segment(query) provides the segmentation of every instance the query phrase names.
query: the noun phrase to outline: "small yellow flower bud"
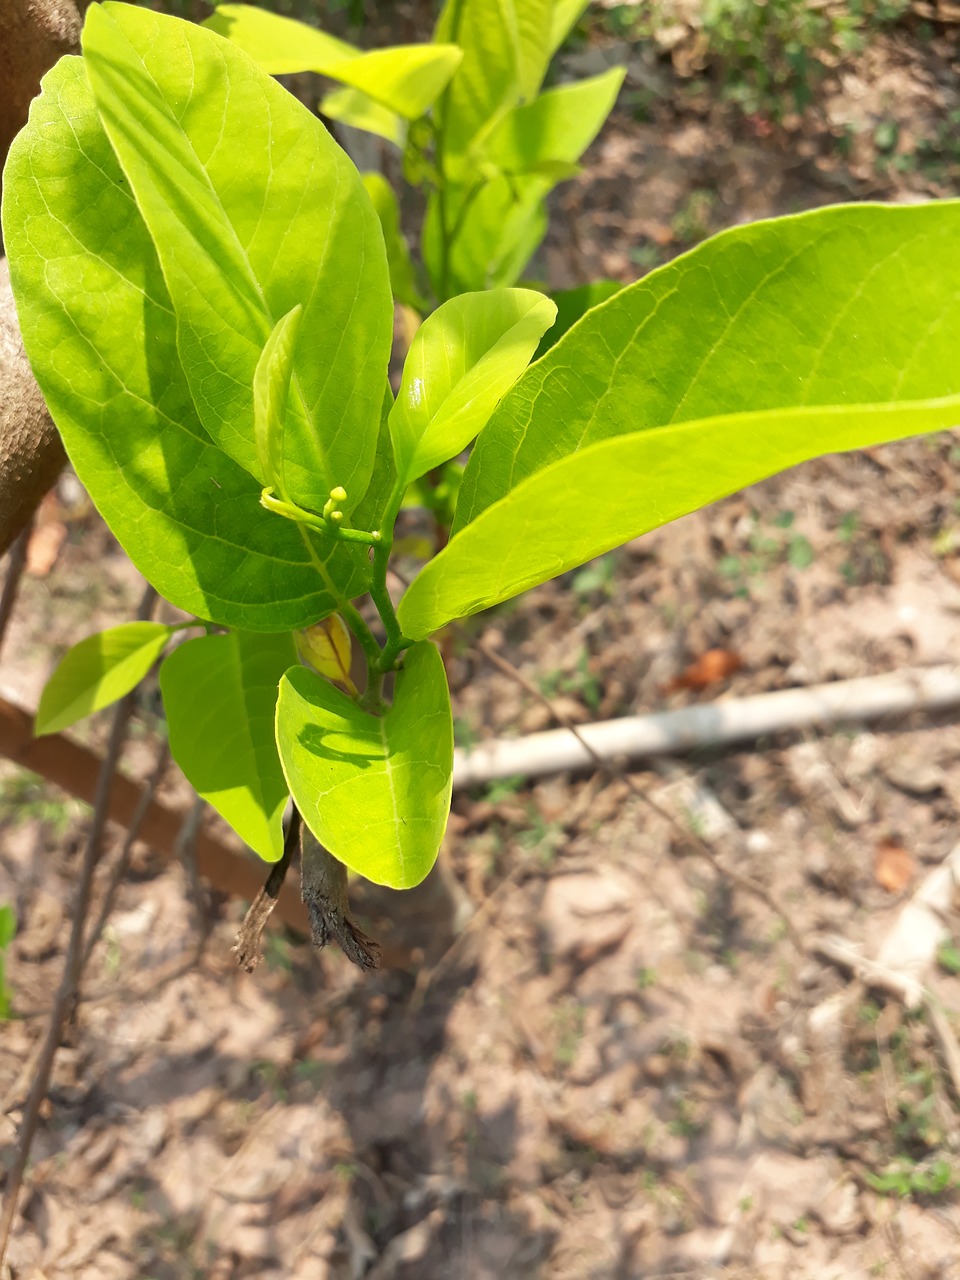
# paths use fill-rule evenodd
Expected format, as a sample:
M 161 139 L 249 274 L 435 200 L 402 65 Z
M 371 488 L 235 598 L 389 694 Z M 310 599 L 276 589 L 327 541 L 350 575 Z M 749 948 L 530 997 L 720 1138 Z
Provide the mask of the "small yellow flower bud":
M 345 489 L 341 486 L 337 486 L 330 490 L 330 498 L 337 502 L 342 502 L 346 500 L 347 494 Z
M 352 644 L 350 632 L 340 615 L 334 614 L 322 621 L 296 633 L 296 643 L 301 656 L 320 674 L 343 685 L 354 695 L 357 691 L 350 674 Z

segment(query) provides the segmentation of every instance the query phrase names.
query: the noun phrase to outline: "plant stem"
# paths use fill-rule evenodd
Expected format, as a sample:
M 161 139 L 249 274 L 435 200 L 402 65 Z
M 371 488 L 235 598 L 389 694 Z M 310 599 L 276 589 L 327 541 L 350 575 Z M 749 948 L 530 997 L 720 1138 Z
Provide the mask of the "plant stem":
M 357 608 L 350 601 L 343 601 L 339 606 L 339 610 L 347 624 L 363 650 L 368 670 L 368 677 L 372 678 L 373 673 L 379 668 L 381 657 L 381 650 L 376 638 Z

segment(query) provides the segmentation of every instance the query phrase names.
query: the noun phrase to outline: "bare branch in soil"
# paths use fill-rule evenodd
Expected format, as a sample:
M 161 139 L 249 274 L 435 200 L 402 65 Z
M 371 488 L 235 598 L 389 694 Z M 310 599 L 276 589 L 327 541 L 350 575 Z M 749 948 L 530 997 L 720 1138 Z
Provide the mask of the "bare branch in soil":
M 33 526 L 33 518 L 17 536 L 10 549 L 7 570 L 0 599 L 0 651 L 1 653 L 9 622 L 17 596 L 20 582 L 26 564 L 29 541 Z
M 0 1268 L 4 1260 L 34 1137 L 38 1126 L 42 1104 L 46 1096 L 54 1060 L 65 1025 L 75 1006 L 82 967 L 86 918 L 89 908 L 94 874 L 101 854 L 104 833 L 109 816 L 109 799 L 115 772 L 123 746 L 127 725 L 135 703 L 136 691 L 132 692 L 122 699 L 115 710 L 107 749 L 98 780 L 96 797 L 85 850 L 79 873 L 71 927 L 60 985 L 55 998 L 30 1091 L 25 1106 L 13 1163 L 7 1179 L 5 1200 L 0 1220 Z M 152 587 L 147 587 L 137 614 L 140 620 L 150 618 L 157 595 Z
M 380 968 L 381 950 L 379 944 L 367 937 L 351 917 L 347 894 L 347 871 L 345 865 L 337 860 L 319 843 L 306 826 L 302 823 L 301 838 L 301 861 L 302 897 L 309 915 L 314 945 L 321 950 L 332 940 L 336 942 L 350 961 L 363 970 Z
M 299 847 L 301 818 L 298 811 L 294 809 L 285 837 L 282 857 L 272 867 L 264 885 L 257 894 L 247 912 L 238 934 L 233 950 L 240 968 L 249 973 L 253 971 L 263 959 L 262 936 L 266 924 L 276 905 L 279 894 L 295 851 Z

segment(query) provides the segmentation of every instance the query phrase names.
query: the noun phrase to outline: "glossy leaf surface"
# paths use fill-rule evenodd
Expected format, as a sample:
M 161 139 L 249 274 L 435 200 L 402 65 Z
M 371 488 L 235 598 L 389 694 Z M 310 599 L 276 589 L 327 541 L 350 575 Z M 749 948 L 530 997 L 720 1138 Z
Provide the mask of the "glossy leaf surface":
M 405 361 L 400 390 L 389 419 L 398 473 L 406 485 L 461 452 L 481 430 L 501 398 L 526 368 L 540 339 L 557 314 L 554 304 L 543 295 L 530 290 L 510 289 L 464 294 L 443 304 L 420 325 Z
M 281 821 L 288 794 L 275 743 L 273 729 L 279 682 L 284 672 L 298 661 L 291 634 L 269 635 L 232 631 L 225 635 L 206 636 L 183 643 L 165 660 L 159 675 L 168 724 L 171 752 L 192 785 L 263 859 L 276 862 L 284 849 Z
M 464 51 L 464 58 L 438 110 L 444 141 L 445 170 L 451 177 L 464 170 L 469 149 L 479 143 L 500 116 L 518 102 L 531 100 L 540 88 L 550 54 L 545 35 L 551 28 L 552 0 L 448 0 L 436 25 L 435 40 L 459 45 Z
M 80 58 L 63 58 L 44 80 L 42 94 L 31 105 L 30 121 L 10 149 L 3 191 L 3 229 L 25 348 L 47 404 L 81 480 L 133 562 L 167 599 L 187 612 L 222 624 L 268 631 L 307 625 L 333 610 L 341 596 L 361 594 L 370 575 L 363 551 L 325 544 L 310 545 L 298 529 L 259 507 L 260 483 L 213 445 L 197 418 L 176 346 L 176 321 L 153 244 L 99 121 Z
M 396 888 L 411 888 L 426 876 L 436 859 L 448 816 L 452 782 L 453 735 L 451 711 L 443 665 L 436 647 L 428 642 L 411 647 L 397 676 L 393 704 L 383 717 L 371 715 L 316 674 L 304 668 L 293 669 L 283 678 L 277 710 L 277 741 L 292 796 L 310 830 L 336 858 L 367 879 Z
M 366 53 L 307 24 L 253 6 L 241 4 L 224 4 L 204 24 L 242 48 L 264 71 L 277 75 L 311 70 L 348 84 L 389 109 L 411 120 L 423 114 L 445 87 L 461 61 L 461 52 L 455 45 L 429 44 L 399 46 Z
M 276 322 L 299 303 L 303 306 L 300 345 L 294 368 L 285 432 L 285 475 L 292 499 L 316 508 L 335 484 L 344 486 L 354 503 L 368 483 L 375 449 L 381 389 L 391 343 L 392 313 L 386 257 L 378 221 L 356 171 L 317 118 L 231 44 L 205 29 L 128 5 L 110 3 L 89 8 L 82 38 L 85 65 L 102 121 L 154 241 L 177 318 L 178 351 L 201 421 L 213 440 L 246 469 L 259 476 L 253 428 L 252 381 L 261 350 Z
M 533 101 L 515 108 L 504 116 L 485 142 L 484 153 L 495 164 L 506 172 L 519 173 L 530 171 L 549 162 L 572 164 L 578 160 L 596 136 L 613 107 L 625 75 L 625 68 L 613 68 L 600 75 L 547 90 Z
M 61 731 L 87 716 L 117 701 L 134 688 L 147 674 L 170 639 L 171 628 L 162 624 L 143 621 L 125 624 L 86 638 L 68 650 L 49 679 L 42 693 L 35 721 L 35 732 L 37 736 Z
M 400 115 L 387 109 L 368 96 L 353 88 L 345 87 L 326 94 L 322 100 L 320 110 L 326 116 L 345 125 L 362 130 L 383 138 L 399 148 L 403 148 L 406 137 L 406 123 Z
M 537 350 L 535 358 L 539 359 L 576 323 L 591 309 L 621 291 L 624 285 L 618 281 L 602 280 L 568 289 L 553 291 L 550 295 L 557 307 L 557 316 L 555 322 L 544 335 Z
M 488 606 L 697 507 L 819 453 L 855 448 L 952 425 L 960 419 L 960 202 L 932 205 L 839 207 L 726 232 L 595 308 L 523 376 L 482 433 L 465 473 L 452 542 L 420 574 L 399 606 L 406 634 L 424 636 L 449 619 Z
M 256 367 L 254 378 L 254 411 L 256 444 L 261 472 L 266 485 L 274 487 L 281 497 L 287 498 L 284 474 L 284 421 L 293 366 L 293 357 L 303 309 L 299 305 L 278 321 L 266 343 Z

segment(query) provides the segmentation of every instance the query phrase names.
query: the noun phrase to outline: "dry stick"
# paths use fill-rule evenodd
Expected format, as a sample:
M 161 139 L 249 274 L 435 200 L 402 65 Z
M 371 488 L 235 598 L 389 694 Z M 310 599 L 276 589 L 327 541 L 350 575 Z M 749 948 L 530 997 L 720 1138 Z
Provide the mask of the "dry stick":
M 301 863 L 302 897 L 311 922 L 312 941 L 320 951 L 332 940 L 336 941 L 349 960 L 363 970 L 374 969 L 381 967 L 381 947 L 362 932 L 350 914 L 347 889 L 347 868 L 316 839 L 305 823 L 301 823 Z
M 82 964 L 84 928 L 90 903 L 93 878 L 100 855 L 109 809 L 109 797 L 115 771 L 123 745 L 127 725 L 135 703 L 136 690 L 122 698 L 115 711 L 108 744 L 98 782 L 95 803 L 77 887 L 71 928 L 61 981 L 50 1016 L 34 1079 L 25 1105 L 16 1152 L 6 1185 L 6 1198 L 0 1218 L 0 1268 L 4 1262 L 24 1176 L 63 1028 L 75 1004 Z M 149 619 L 157 595 L 154 589 L 148 586 L 142 598 L 137 616 L 139 620 Z
M 0 754 L 20 767 L 32 771 L 89 805 L 93 803 L 102 759 L 93 752 L 60 733 L 34 739 L 32 716 L 0 695 Z M 252 899 L 263 885 L 258 866 L 201 829 L 197 841 L 198 872 L 220 893 Z M 154 799 L 150 802 L 142 822 L 141 840 L 165 858 L 173 858 L 185 814 Z M 131 822 L 143 791 L 141 786 L 118 771 L 110 797 L 109 819 L 126 828 Z M 286 887 L 280 895 L 276 911 L 284 923 L 306 935 L 309 931 L 306 913 L 296 894 Z
M 14 541 L 10 549 L 7 571 L 0 600 L 0 650 L 2 650 L 7 628 L 13 609 L 22 575 L 26 564 L 29 542 L 33 527 L 32 518 Z
M 668 823 L 675 832 L 711 864 L 719 874 L 761 901 L 780 919 L 793 943 L 802 952 L 806 952 L 806 946 L 799 932 L 788 915 L 767 888 L 750 877 L 727 866 L 702 836 L 686 827 L 666 808 L 639 787 L 619 763 L 602 757 L 582 734 L 576 724 L 560 711 L 539 688 L 493 648 L 488 641 L 481 638 L 476 643 L 477 647 L 493 665 L 520 685 L 547 709 L 556 721 L 573 735 L 598 768 L 610 775 L 623 781 L 632 794 Z
M 175 851 L 184 869 L 187 879 L 188 895 L 193 906 L 198 944 L 195 960 L 200 960 L 209 930 L 209 923 L 206 899 L 198 869 L 197 846 L 205 802 L 201 796 L 197 795 L 191 808 L 184 818 L 175 846 Z
M 170 759 L 169 742 L 164 739 L 157 756 L 153 772 L 140 796 L 137 806 L 126 832 L 120 854 L 115 863 L 103 892 L 99 911 L 96 920 L 87 933 L 81 968 L 85 969 L 112 911 L 119 887 L 125 878 L 129 869 L 134 845 L 137 841 L 141 826 L 166 771 Z
M 243 921 L 233 948 L 239 967 L 248 973 L 252 972 L 263 959 L 262 935 L 267 922 L 274 909 L 294 853 L 299 845 L 301 818 L 295 807 L 285 837 L 282 858 L 272 866 L 265 883 L 252 902 Z

